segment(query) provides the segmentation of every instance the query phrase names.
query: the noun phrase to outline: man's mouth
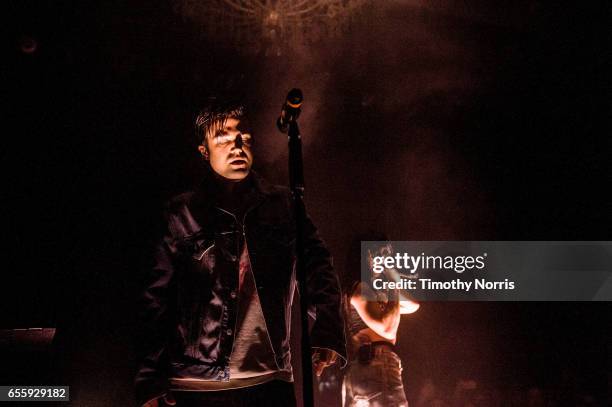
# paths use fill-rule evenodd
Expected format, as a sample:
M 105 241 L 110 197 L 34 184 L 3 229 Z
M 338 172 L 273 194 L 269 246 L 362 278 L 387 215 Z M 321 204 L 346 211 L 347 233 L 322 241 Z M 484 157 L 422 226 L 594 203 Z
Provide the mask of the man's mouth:
M 242 165 L 246 164 L 246 160 L 242 159 L 236 159 L 231 161 L 230 160 L 230 165 Z

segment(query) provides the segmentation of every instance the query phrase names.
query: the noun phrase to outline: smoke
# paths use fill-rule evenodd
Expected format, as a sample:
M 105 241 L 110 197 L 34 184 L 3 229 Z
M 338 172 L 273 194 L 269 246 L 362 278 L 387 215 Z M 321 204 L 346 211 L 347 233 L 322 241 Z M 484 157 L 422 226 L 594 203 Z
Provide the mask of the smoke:
M 420 239 L 448 239 L 474 236 L 487 221 L 487 195 L 480 189 L 471 164 L 459 147 L 467 143 L 460 130 L 462 114 L 470 106 L 471 100 L 487 82 L 483 77 L 479 52 L 465 27 L 441 15 L 411 8 L 376 7 L 361 18 L 344 37 L 329 41 L 322 47 L 293 50 L 290 65 L 276 65 L 271 60 L 258 81 L 268 88 L 270 112 L 264 116 L 274 118 L 287 90 L 294 86 L 302 87 L 305 94 L 304 113 L 300 119 L 305 147 L 307 199 L 311 213 L 340 259 L 352 234 L 368 229 L 380 230 L 399 240 Z M 268 162 L 277 174 L 284 174 L 286 163 L 286 145 L 272 136 L 262 141 Z M 270 120 L 263 134 L 274 134 L 274 121 Z
M 321 119 L 330 113 L 325 111 L 323 105 L 324 93 L 327 89 L 330 76 L 323 61 L 312 48 L 303 45 L 291 50 L 289 55 L 271 57 L 263 60 L 254 79 L 256 88 L 253 92 L 258 95 L 259 102 L 258 111 L 259 135 L 257 142 L 263 167 L 270 165 L 278 166 L 277 171 L 286 166 L 287 146 L 287 140 L 286 135 L 279 132 L 275 124 L 289 89 L 298 88 L 303 89 L 304 101 L 299 121 L 303 145 L 306 152 L 315 139 L 324 137 Z

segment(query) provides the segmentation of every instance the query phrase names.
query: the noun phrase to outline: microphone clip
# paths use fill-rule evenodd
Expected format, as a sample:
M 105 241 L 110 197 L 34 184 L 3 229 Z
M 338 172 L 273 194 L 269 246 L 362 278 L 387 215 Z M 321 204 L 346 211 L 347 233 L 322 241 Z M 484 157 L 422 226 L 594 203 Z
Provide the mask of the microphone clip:
M 289 124 L 297 120 L 301 112 L 301 107 L 303 100 L 303 95 L 301 89 L 294 88 L 289 92 L 285 101 L 281 109 L 281 113 L 277 120 L 277 126 L 280 131 L 284 133 L 288 131 Z

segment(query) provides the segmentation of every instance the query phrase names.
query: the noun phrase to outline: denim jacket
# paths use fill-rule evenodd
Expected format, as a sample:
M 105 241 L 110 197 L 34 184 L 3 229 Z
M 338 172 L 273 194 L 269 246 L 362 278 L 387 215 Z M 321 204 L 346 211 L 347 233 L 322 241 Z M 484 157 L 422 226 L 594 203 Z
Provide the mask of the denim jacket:
M 250 185 L 246 198 L 247 205 L 241 220 L 235 214 L 215 206 L 215 190 L 205 185 L 192 192 L 180 195 L 169 202 L 165 212 L 165 234 L 156 248 L 144 295 L 143 318 L 146 333 L 142 351 L 144 355 L 135 379 L 136 398 L 142 404 L 169 391 L 169 377 L 192 377 L 217 381 L 229 380 L 229 361 L 235 335 L 239 256 L 246 242 L 261 304 L 276 362 L 280 369 L 287 369 L 290 363 L 290 340 L 291 306 L 296 285 L 295 262 L 295 225 L 291 195 L 287 188 L 270 185 L 253 172 L 245 181 Z M 332 349 L 346 360 L 346 354 L 341 307 L 341 296 L 337 276 L 332 267 L 330 254 L 319 237 L 310 219 L 306 216 L 303 239 L 305 247 L 304 263 L 310 314 L 316 317 L 311 333 L 311 346 Z

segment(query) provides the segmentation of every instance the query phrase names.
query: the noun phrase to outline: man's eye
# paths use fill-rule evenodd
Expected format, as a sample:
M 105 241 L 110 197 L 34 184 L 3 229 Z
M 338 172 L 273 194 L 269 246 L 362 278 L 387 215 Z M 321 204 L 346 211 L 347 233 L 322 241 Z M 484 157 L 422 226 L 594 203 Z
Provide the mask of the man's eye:
M 218 145 L 225 145 L 235 141 L 238 136 L 241 138 L 242 142 L 248 145 L 250 145 L 251 141 L 251 135 L 249 134 L 240 134 L 236 136 L 235 135 L 223 134 L 218 134 L 214 136 L 214 143 Z
M 218 134 L 220 135 L 215 136 L 215 141 L 220 144 L 224 144 L 230 142 L 232 137 L 228 135 Z

